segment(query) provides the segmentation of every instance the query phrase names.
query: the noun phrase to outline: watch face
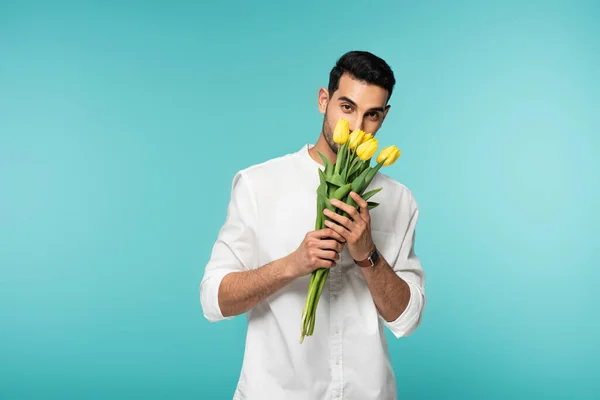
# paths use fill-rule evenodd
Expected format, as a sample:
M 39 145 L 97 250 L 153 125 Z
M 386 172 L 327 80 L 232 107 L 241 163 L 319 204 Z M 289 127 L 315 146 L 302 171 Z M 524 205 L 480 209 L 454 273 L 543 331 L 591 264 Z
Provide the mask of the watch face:
M 379 255 L 377 250 L 376 249 L 373 253 L 373 254 L 371 258 L 372 264 L 376 264 L 379 258 Z

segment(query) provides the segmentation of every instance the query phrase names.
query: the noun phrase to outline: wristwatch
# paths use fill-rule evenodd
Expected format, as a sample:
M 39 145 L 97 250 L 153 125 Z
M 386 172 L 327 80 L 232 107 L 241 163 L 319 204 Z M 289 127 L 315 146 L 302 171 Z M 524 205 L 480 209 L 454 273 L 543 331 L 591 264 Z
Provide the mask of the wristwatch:
M 368 257 L 364 260 L 359 261 L 355 260 L 353 261 L 357 264 L 362 268 L 372 267 L 377 263 L 379 259 L 379 255 L 378 251 L 376 247 L 374 247 L 374 248 Z

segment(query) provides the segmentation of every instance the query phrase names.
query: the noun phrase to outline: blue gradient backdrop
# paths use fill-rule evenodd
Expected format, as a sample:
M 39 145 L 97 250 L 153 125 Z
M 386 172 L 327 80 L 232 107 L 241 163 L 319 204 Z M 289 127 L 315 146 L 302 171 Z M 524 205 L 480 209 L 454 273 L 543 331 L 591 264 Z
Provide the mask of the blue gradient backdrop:
M 295 150 L 317 139 L 322 118 L 316 107 L 317 93 L 338 56 L 351 49 L 368 49 L 389 61 L 398 80 L 390 114 L 378 136 L 382 142 L 398 144 L 404 155 L 386 172 L 413 190 L 421 209 L 416 246 L 427 276 L 428 303 L 421 327 L 410 337 L 397 340 L 387 331 L 401 398 L 477 399 L 600 398 L 598 291 L 600 277 L 598 260 L 600 105 L 600 2 L 395 2 L 161 2 L 0 2 L 0 399 L 226 399 L 231 398 L 240 370 L 244 348 L 245 316 L 212 325 L 203 318 L 199 301 L 199 282 L 225 212 L 235 171 Z

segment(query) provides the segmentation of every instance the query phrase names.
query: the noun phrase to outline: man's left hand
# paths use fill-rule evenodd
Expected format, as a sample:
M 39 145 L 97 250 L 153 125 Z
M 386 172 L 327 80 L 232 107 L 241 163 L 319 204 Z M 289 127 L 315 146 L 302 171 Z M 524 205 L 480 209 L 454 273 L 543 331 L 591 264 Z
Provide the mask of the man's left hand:
M 341 210 L 346 212 L 351 218 L 332 212 L 325 207 L 324 214 L 334 221 L 325 220 L 325 225 L 338 233 L 345 238 L 348 245 L 348 249 L 353 259 L 361 261 L 367 258 L 370 254 L 374 247 L 374 243 L 371 234 L 370 216 L 368 208 L 368 203 L 364 200 L 356 192 L 351 192 L 350 195 L 359 206 L 359 210 L 344 202 L 334 199 L 331 200 L 331 204 Z

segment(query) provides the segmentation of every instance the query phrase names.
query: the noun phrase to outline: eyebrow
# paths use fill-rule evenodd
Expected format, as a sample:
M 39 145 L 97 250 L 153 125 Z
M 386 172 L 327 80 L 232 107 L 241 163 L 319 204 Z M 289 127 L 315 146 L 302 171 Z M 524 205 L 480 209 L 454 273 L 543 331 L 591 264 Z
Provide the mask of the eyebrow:
M 355 107 L 357 106 L 355 102 L 349 98 L 345 96 L 341 96 L 339 99 L 339 101 L 344 101 L 348 102 L 354 106 Z M 384 112 L 384 108 L 382 107 L 373 107 L 366 111 L 378 111 L 383 113 Z

